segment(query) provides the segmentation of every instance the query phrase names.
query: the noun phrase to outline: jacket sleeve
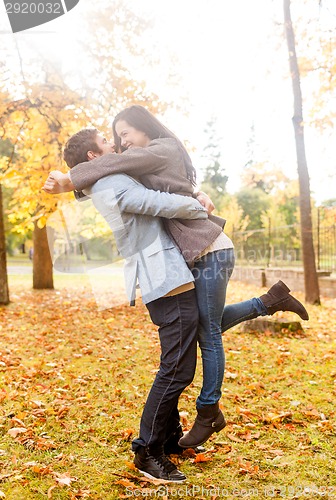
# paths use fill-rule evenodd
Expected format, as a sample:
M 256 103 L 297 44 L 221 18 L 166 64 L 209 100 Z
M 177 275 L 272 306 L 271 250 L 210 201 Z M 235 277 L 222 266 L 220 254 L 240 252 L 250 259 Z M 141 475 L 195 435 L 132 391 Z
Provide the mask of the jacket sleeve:
M 88 162 L 81 163 L 72 168 L 70 172 L 70 178 L 77 191 L 81 191 L 93 184 L 98 180 L 111 174 L 122 173 L 138 177 L 153 172 L 157 172 L 165 168 L 167 161 L 167 156 L 159 144 L 154 144 L 145 148 L 132 148 L 127 150 L 121 154 L 111 153 L 98 157 Z
M 127 176 L 124 175 L 126 182 L 113 183 L 113 189 L 105 189 L 94 193 L 92 198 L 100 198 L 106 208 L 114 208 L 117 203 L 120 212 L 124 212 L 162 217 L 170 219 L 172 218 L 189 219 L 207 219 L 208 215 L 203 206 L 196 200 L 189 196 L 184 196 L 151 190 Z

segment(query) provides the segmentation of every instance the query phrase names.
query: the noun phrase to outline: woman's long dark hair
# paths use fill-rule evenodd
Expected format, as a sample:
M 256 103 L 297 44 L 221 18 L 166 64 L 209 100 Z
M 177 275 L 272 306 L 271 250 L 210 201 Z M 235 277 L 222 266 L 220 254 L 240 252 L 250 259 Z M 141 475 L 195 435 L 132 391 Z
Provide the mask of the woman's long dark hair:
M 116 123 L 121 120 L 125 121 L 132 127 L 144 133 L 152 140 L 162 138 L 172 138 L 176 139 L 182 152 L 187 175 L 187 177 L 193 185 L 196 185 L 196 171 L 188 153 L 180 140 L 151 113 L 145 108 L 139 105 L 133 105 L 119 112 L 114 119 L 112 126 L 116 150 L 120 152 L 122 151 L 121 140 L 116 132 Z

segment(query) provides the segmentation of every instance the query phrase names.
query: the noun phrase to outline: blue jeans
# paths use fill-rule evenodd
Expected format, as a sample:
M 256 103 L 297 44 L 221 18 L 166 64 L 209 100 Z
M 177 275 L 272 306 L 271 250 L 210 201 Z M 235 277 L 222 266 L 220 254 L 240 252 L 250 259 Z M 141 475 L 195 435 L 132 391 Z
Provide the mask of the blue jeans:
M 225 306 L 227 284 L 234 269 L 234 249 L 230 248 L 209 253 L 195 262 L 192 271 L 194 276 L 199 313 L 198 341 L 201 350 L 203 371 L 203 385 L 196 402 L 197 408 L 203 408 L 207 405 L 216 403 L 221 398 L 221 388 L 224 376 L 225 364 L 225 356 L 221 333 L 243 321 L 267 314 L 266 308 L 258 297 L 238 303 Z

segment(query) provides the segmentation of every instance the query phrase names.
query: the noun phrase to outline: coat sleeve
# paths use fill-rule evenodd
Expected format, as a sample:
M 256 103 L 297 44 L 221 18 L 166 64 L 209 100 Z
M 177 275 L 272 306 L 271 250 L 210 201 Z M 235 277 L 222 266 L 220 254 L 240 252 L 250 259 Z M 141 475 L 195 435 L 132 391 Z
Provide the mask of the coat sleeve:
M 70 178 L 77 191 L 81 191 L 90 186 L 100 179 L 111 174 L 122 173 L 138 177 L 148 173 L 157 172 L 165 168 L 167 161 L 167 155 L 159 144 L 154 144 L 145 148 L 132 148 L 126 151 L 121 154 L 111 153 L 98 157 L 88 162 L 81 163 L 72 168 L 70 172 Z

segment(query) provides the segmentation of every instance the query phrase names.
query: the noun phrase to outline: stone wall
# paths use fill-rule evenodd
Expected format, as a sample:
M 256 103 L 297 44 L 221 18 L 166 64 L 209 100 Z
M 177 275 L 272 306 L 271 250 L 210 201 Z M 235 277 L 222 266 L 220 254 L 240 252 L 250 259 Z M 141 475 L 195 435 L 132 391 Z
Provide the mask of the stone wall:
M 304 278 L 302 269 L 280 268 L 269 268 L 265 269 L 249 267 L 236 266 L 231 279 L 261 286 L 269 287 L 276 281 L 281 280 L 285 282 L 292 291 L 304 291 Z M 329 276 L 329 273 L 323 272 L 319 272 L 319 283 L 321 295 L 331 298 L 336 298 L 336 276 Z

